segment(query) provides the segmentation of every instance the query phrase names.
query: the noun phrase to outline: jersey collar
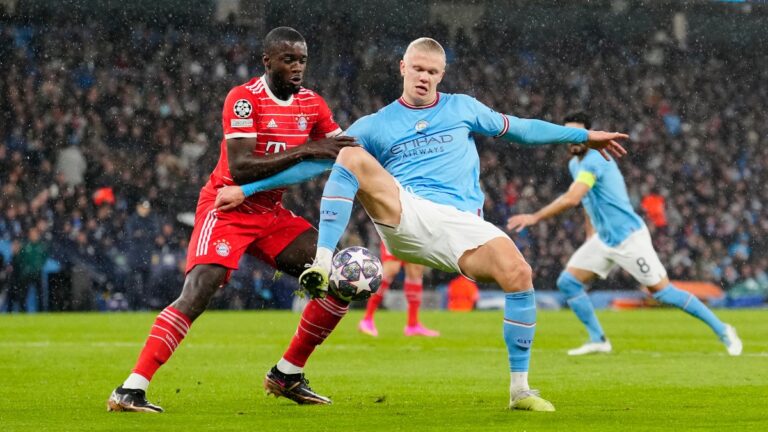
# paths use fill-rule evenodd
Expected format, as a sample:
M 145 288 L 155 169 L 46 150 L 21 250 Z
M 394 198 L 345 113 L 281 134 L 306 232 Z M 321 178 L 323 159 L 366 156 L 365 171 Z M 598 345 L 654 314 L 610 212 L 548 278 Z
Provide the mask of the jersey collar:
M 417 110 L 426 109 L 431 108 L 437 105 L 440 99 L 440 92 L 436 93 L 436 97 L 435 101 L 428 105 L 423 106 L 419 106 L 413 105 L 405 101 L 403 97 L 400 97 L 398 100 L 399 103 L 405 107 L 410 109 Z
M 288 100 L 284 100 L 280 99 L 273 94 L 266 80 L 265 75 L 260 78 L 262 80 L 265 91 L 272 101 L 281 106 L 288 106 L 292 105 L 293 99 L 293 95 L 290 96 Z

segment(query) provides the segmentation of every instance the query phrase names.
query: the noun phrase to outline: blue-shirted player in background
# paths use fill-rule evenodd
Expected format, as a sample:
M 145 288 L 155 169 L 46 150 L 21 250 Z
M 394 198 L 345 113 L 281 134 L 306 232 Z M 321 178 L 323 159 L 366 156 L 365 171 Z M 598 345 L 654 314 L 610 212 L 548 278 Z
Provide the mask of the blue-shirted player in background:
M 548 219 L 582 203 L 586 211 L 587 240 L 574 254 L 557 280 L 557 286 L 566 296 L 568 304 L 587 329 L 590 341 L 579 347 L 568 351 L 568 355 L 579 355 L 611 352 L 612 348 L 601 327 L 585 289 L 596 277 L 605 278 L 614 267 L 619 266 L 628 272 L 641 284 L 649 289 L 656 300 L 679 308 L 707 324 L 725 345 L 730 355 L 737 356 L 741 354 L 742 343 L 733 327 L 720 321 L 715 314 L 693 295 L 677 288 L 670 282 L 653 246 L 648 229 L 640 216 L 635 213 L 628 196 L 624 179 L 615 161 L 605 159 L 598 153 L 581 144 L 570 144 L 569 151 L 572 156 L 569 162 L 569 170 L 574 180 L 567 192 L 535 213 L 515 215 L 508 220 L 507 229 L 519 231 L 542 220 Z M 585 113 L 576 113 L 565 117 L 565 126 L 589 129 L 591 121 Z
M 400 259 L 450 272 L 459 272 L 475 280 L 497 283 L 506 293 L 503 329 L 511 372 L 509 408 L 538 411 L 554 411 L 554 406 L 529 388 L 527 379 L 531 348 L 536 322 L 536 312 L 531 269 L 508 235 L 482 218 L 484 196 L 479 183 L 479 159 L 472 132 L 530 145 L 575 142 L 585 143 L 607 156 L 608 151 L 620 156 L 625 150 L 614 140 L 628 137 L 623 134 L 568 128 L 536 120 L 524 120 L 498 113 L 469 96 L 438 93 L 437 88 L 445 73 L 445 52 L 439 43 L 429 38 L 420 38 L 410 44 L 400 64 L 404 87 L 402 97 L 379 111 L 356 121 L 346 133 L 355 137 L 362 146 L 343 149 L 337 158 L 323 192 L 320 217 L 318 249 L 314 264 L 298 278 L 301 286 L 314 296 L 326 291 L 333 252 L 347 226 L 355 196 L 361 202 L 389 250 Z M 223 210 L 237 205 L 244 193 L 304 180 L 323 169 L 321 161 L 310 164 L 299 164 L 266 182 L 219 190 L 219 204 Z

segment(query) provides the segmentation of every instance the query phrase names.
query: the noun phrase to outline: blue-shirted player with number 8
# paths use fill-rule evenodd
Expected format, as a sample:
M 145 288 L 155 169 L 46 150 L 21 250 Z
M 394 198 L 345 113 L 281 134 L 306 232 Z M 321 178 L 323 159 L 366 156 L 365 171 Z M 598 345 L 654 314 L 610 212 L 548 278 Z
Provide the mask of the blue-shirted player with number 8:
M 618 266 L 630 273 L 639 283 L 648 288 L 659 302 L 679 308 L 707 324 L 717 334 L 731 356 L 741 355 L 742 343 L 733 327 L 720 321 L 711 310 L 693 295 L 677 288 L 669 281 L 666 271 L 654 250 L 649 232 L 641 217 L 635 212 L 630 202 L 623 177 L 615 161 L 605 159 L 582 144 L 575 143 L 568 146 L 570 154 L 569 169 L 574 180 L 567 192 L 535 213 L 515 215 L 508 220 L 507 229 L 519 231 L 526 227 L 555 216 L 581 203 L 586 211 L 587 240 L 574 254 L 557 280 L 557 286 L 566 296 L 568 304 L 587 329 L 590 341 L 577 348 L 568 351 L 569 356 L 611 352 L 612 346 L 604 333 L 584 287 L 598 277 L 605 278 L 614 267 Z M 575 113 L 565 118 L 565 126 L 589 129 L 592 120 L 584 113 Z
M 310 292 L 327 291 L 332 255 L 349 221 L 354 197 L 358 199 L 374 223 L 387 248 L 400 259 L 451 272 L 459 272 L 475 280 L 497 283 L 506 293 L 503 330 L 511 373 L 509 408 L 537 411 L 554 411 L 554 407 L 528 386 L 528 368 L 536 321 L 536 312 L 531 269 L 508 235 L 482 218 L 484 196 L 479 183 L 479 158 L 471 133 L 500 137 L 527 145 L 576 142 L 584 143 L 607 156 L 608 151 L 620 156 L 625 150 L 614 140 L 628 138 L 624 134 L 563 127 L 536 120 L 525 120 L 497 113 L 470 96 L 438 93 L 437 88 L 445 73 L 446 54 L 438 41 L 421 37 L 409 45 L 399 65 L 404 87 L 402 97 L 374 114 L 359 119 L 347 130 L 362 146 L 343 149 L 337 158 L 323 192 L 319 229 L 318 249 L 314 263 L 298 278 L 302 287 Z M 244 196 L 257 190 L 303 181 L 329 167 L 320 162 L 299 164 L 272 178 L 240 187 L 220 189 L 217 204 L 222 210 L 237 205 Z

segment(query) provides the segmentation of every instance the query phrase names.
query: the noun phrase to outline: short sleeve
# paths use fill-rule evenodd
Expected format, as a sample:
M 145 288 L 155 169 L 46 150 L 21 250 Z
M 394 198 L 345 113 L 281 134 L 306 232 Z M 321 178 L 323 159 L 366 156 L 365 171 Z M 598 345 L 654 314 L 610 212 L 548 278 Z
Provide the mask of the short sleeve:
M 594 177 L 594 181 L 600 178 L 609 162 L 602 158 L 602 157 L 598 152 L 594 151 L 589 151 L 581 164 L 579 171 L 578 176 L 581 176 L 583 172 L 590 173 Z
M 361 118 L 356 121 L 346 130 L 344 134 L 355 138 L 358 143 L 363 146 L 363 148 L 371 154 L 375 156 L 377 155 L 375 145 L 375 141 L 372 137 L 370 131 L 371 115 L 369 115 Z
M 258 107 L 255 100 L 254 95 L 243 86 L 239 86 L 232 89 L 226 97 L 222 111 L 222 123 L 225 139 L 238 138 L 255 138 L 257 135 L 256 125 L 257 111 Z
M 509 121 L 506 116 L 494 110 L 470 96 L 461 95 L 463 104 L 466 106 L 466 110 L 472 120 L 471 131 L 482 134 L 483 135 L 497 137 L 504 135 L 509 130 Z
M 318 117 L 309 137 L 313 140 L 316 140 L 337 135 L 341 133 L 341 129 L 334 119 L 332 112 L 323 98 L 317 95 L 318 113 Z

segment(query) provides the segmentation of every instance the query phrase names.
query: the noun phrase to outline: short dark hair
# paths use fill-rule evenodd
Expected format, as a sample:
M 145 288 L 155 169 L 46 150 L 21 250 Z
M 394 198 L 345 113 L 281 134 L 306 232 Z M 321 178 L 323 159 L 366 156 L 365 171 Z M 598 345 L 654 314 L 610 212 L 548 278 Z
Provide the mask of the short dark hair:
M 577 111 L 579 112 L 574 112 L 567 115 L 563 119 L 563 123 L 568 123 L 570 122 L 583 124 L 586 129 L 591 129 L 591 119 L 589 115 L 582 111 Z
M 301 42 L 306 43 L 304 37 L 296 30 L 290 27 L 276 27 L 266 35 L 263 42 L 263 49 L 265 53 L 269 52 L 279 44 L 286 42 L 290 43 Z

